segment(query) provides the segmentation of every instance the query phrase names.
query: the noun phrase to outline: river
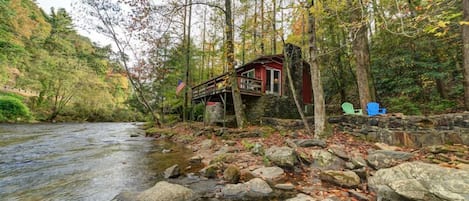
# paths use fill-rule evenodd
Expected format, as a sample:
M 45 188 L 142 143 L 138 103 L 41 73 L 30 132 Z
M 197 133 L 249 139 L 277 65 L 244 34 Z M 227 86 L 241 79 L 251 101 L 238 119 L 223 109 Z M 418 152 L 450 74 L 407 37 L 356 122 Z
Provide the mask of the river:
M 150 187 L 161 179 L 161 173 L 166 168 L 176 163 L 183 164 L 191 152 L 179 146 L 166 142 L 157 141 L 151 138 L 139 137 L 130 137 L 131 134 L 144 134 L 135 124 L 129 123 L 65 123 L 63 124 L 0 124 L 0 200 L 81 200 L 104 201 L 109 200 L 122 191 L 140 191 Z M 172 149 L 171 153 L 162 153 L 163 149 Z

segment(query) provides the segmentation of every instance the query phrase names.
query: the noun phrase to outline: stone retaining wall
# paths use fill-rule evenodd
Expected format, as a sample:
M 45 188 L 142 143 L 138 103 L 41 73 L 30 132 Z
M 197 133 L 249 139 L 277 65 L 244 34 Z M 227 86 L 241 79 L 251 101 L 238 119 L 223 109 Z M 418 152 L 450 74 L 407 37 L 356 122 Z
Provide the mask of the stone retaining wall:
M 406 116 L 399 114 L 390 114 L 383 116 L 370 117 L 358 115 L 344 115 L 329 118 L 329 123 L 335 124 L 340 130 L 369 140 L 382 142 L 393 145 L 401 145 L 415 147 L 419 147 L 431 145 L 448 144 L 462 144 L 469 145 L 469 113 L 455 113 L 453 114 L 448 114 L 428 116 Z

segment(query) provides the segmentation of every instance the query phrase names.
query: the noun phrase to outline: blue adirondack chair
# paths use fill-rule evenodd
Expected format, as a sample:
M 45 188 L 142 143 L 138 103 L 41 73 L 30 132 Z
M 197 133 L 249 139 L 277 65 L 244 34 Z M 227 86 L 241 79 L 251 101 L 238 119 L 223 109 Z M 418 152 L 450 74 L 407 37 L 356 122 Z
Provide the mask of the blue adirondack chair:
M 379 103 L 373 102 L 369 102 L 367 105 L 367 110 L 368 116 L 374 116 L 380 114 L 386 114 L 386 108 L 380 108 Z

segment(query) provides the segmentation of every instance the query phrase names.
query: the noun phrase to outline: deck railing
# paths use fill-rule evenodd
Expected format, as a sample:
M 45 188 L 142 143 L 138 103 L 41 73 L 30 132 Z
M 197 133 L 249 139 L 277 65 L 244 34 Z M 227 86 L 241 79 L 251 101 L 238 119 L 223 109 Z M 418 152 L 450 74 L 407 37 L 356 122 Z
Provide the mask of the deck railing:
M 224 92 L 231 92 L 231 86 L 229 76 L 226 74 L 213 78 L 196 86 L 192 87 L 192 98 L 195 99 L 201 98 L 212 95 Z M 237 76 L 238 80 L 238 85 L 240 89 L 241 94 L 244 94 L 256 96 L 262 96 L 262 87 L 261 80 L 259 79 L 240 76 Z

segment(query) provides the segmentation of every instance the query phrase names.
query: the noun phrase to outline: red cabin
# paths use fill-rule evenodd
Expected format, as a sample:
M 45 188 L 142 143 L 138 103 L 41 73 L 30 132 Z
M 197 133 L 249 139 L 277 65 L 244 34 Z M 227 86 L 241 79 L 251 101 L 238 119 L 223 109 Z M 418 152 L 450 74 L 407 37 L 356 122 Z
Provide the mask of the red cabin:
M 284 58 L 282 54 L 278 55 L 263 56 L 253 60 L 237 68 L 236 69 L 240 91 L 243 99 L 250 97 L 257 97 L 269 94 L 281 96 L 285 95 L 285 90 L 290 88 L 287 82 L 286 69 L 284 72 Z M 197 102 L 216 101 L 223 98 L 222 94 L 231 93 L 231 89 L 229 83 L 228 74 L 225 74 L 218 76 L 193 87 L 192 88 L 192 101 Z M 311 79 L 309 70 L 309 66 L 306 62 L 302 62 L 304 67 L 300 68 L 302 72 L 296 72 L 299 68 L 292 67 L 291 72 L 293 81 L 297 83 L 301 78 L 301 88 L 296 86 L 296 90 L 300 90 L 302 96 L 303 104 L 310 104 L 312 99 L 312 92 Z

